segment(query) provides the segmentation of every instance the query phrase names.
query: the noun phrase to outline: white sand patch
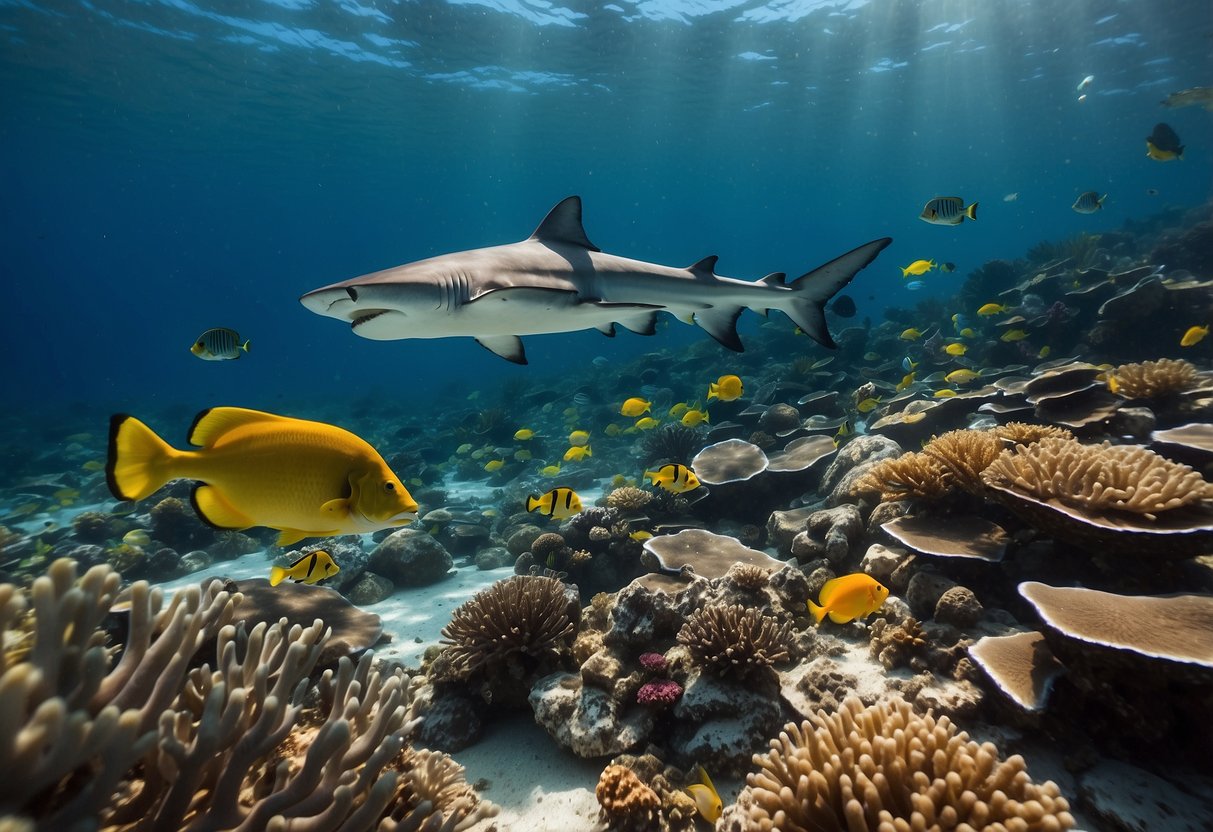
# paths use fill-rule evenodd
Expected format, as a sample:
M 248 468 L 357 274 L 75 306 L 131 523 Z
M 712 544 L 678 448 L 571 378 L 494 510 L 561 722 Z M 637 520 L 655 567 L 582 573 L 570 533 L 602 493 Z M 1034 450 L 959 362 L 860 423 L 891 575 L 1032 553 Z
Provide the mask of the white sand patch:
M 472 566 L 463 566 L 450 573 L 446 579 L 427 587 L 399 588 L 385 600 L 361 608 L 382 616 L 385 633 L 391 635 L 392 640 L 375 648 L 376 655 L 417 667 L 425 649 L 439 642 L 441 629 L 449 622 L 452 611 L 470 597 L 495 582 L 510 577 L 513 573 L 512 566 L 493 570 L 479 570 Z M 255 578 L 268 578 L 272 559 L 265 551 L 257 551 L 234 559 L 217 562 L 206 568 L 177 579 L 158 584 L 168 596 L 179 589 L 218 577 L 240 580 Z M 373 545 L 368 536 L 363 545 Z

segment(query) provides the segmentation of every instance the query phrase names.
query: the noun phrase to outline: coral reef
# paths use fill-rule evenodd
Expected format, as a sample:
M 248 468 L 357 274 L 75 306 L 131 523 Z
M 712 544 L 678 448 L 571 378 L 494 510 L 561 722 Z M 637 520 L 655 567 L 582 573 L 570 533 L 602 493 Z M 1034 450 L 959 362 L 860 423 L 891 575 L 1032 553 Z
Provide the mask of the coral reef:
M 1045 438 L 1072 439 L 1073 435 L 1068 429 L 1056 426 L 1035 424 L 1014 421 L 1010 421 L 993 429 L 993 433 L 1005 441 L 1013 445 L 1026 445 L 1038 442 Z
M 657 828 L 660 800 L 656 792 L 643 783 L 631 769 L 621 765 L 609 765 L 602 772 L 595 793 L 600 806 L 600 814 L 611 830 L 635 830 L 639 832 Z
M 1067 802 L 1053 782 L 1034 784 L 1028 776 L 1022 756 L 1000 760 L 996 746 L 973 742 L 947 719 L 917 715 L 906 701 L 896 700 L 867 707 L 853 697 L 833 716 L 823 711 L 800 725 L 788 724 L 766 754 L 753 755 L 760 771 L 747 775 L 747 785 L 735 805 L 728 808 L 717 827 L 728 832 L 777 829 L 786 830 L 920 830 L 967 829 L 1046 831 L 1071 829 L 1075 824 Z
M 521 681 L 551 671 L 569 656 L 577 630 L 580 609 L 574 590 L 571 600 L 564 584 L 555 578 L 539 576 L 515 576 L 496 583 L 467 601 L 453 612 L 450 622 L 442 629 L 443 643 L 450 645 L 442 654 L 451 677 L 461 681 L 483 681 L 484 691 L 497 698 L 508 689 L 510 680 Z
M 854 494 L 879 493 L 882 503 L 906 499 L 936 500 L 950 494 L 952 481 L 950 473 L 937 457 L 919 452 L 911 452 L 896 457 L 883 459 L 872 466 L 853 484 Z
M 642 511 L 653 499 L 652 493 L 634 486 L 623 486 L 611 491 L 606 497 L 606 506 L 626 513 Z
M 368 653 L 356 665 L 347 658 L 313 684 L 308 677 L 323 648 L 328 629 L 319 619 L 307 627 L 260 623 L 249 629 L 231 624 L 242 596 L 228 593 L 220 581 L 180 591 L 164 609 L 160 592 L 139 581 L 130 587 L 127 635 L 115 662 L 100 626 L 114 604 L 121 578 L 110 567 L 96 566 L 78 578 L 74 563 L 59 559 L 30 588 L 33 624 L 31 649 L 23 655 L 6 651 L 0 669 L 0 697 L 7 718 L 0 727 L 0 763 L 7 774 L 0 786 L 0 812 L 30 821 L 30 828 L 51 831 L 71 828 L 217 830 L 277 829 L 307 817 L 310 829 L 385 830 L 431 828 L 462 829 L 496 812 L 461 786 L 459 766 L 413 753 L 406 743 L 415 723 L 408 721 L 404 674 L 373 671 Z M 0 585 L 0 628 L 6 644 L 27 603 L 12 585 Z M 206 643 L 214 644 L 214 662 L 190 669 L 191 659 Z
M 712 605 L 696 610 L 677 635 L 678 642 L 687 646 L 696 664 L 710 669 L 717 674 L 744 677 L 788 659 L 789 626 L 762 614 L 761 610 L 737 605 Z
M 1116 510 L 1139 514 L 1154 521 L 1159 513 L 1197 504 L 1213 497 L 1213 486 L 1188 466 L 1172 462 L 1146 449 L 1134 446 L 1084 445 L 1072 440 L 1047 438 L 1037 443 L 1005 451 L 986 469 L 983 478 L 987 484 L 1012 487 L 1041 500 L 1054 499 L 1071 506 L 1098 511 Z
M 950 474 L 950 481 L 971 494 L 981 495 L 985 490 L 981 474 L 1001 453 L 1005 447 L 997 434 L 989 431 L 965 430 L 955 430 L 933 438 L 924 446 L 922 453 L 938 461 Z
M 1121 365 L 1112 371 L 1108 384 L 1114 387 L 1114 391 L 1130 399 L 1163 399 L 1196 389 L 1201 385 L 1204 380 L 1195 366 L 1186 360 L 1164 359 Z
M 641 450 L 641 458 L 647 463 L 661 461 L 688 464 L 693 456 L 706 444 L 700 431 L 676 423 L 661 426 L 651 432 L 645 437 Z

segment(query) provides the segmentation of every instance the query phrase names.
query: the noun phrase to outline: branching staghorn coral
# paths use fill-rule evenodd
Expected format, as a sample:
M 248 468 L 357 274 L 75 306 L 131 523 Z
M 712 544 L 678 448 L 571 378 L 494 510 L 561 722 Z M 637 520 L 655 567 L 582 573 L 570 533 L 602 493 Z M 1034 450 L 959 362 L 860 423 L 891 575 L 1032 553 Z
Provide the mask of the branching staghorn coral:
M 344 830 L 461 829 L 495 810 L 487 804 L 451 803 L 448 814 L 432 799 L 400 803 L 400 795 L 421 781 L 395 764 L 415 723 L 406 721 L 407 694 L 403 672 L 376 673 L 369 653 L 356 666 L 345 658 L 314 685 L 308 679 L 329 633 L 321 620 L 308 627 L 261 623 L 249 631 L 230 623 L 242 596 L 224 591 L 222 582 L 181 590 L 163 610 L 161 593 L 140 581 L 130 587 L 129 622 L 121 657 L 113 666 L 100 624 L 113 605 L 120 582 L 118 574 L 106 566 L 95 567 L 78 579 L 74 562 L 60 559 L 31 588 L 34 623 L 33 646 L 23 658 L 5 657 L 0 672 L 0 815 L 25 816 L 37 830 L 205 831 L 210 830 Z M 25 603 L 14 587 L 0 585 L 0 629 L 7 638 Z M 215 669 L 189 666 L 209 640 L 215 639 Z
M 676 635 L 678 642 L 687 646 L 696 664 L 722 675 L 745 677 L 756 671 L 790 658 L 786 646 L 791 640 L 789 626 L 763 614 L 759 608 L 731 605 L 713 604 L 696 610 Z
M 1198 388 L 1203 380 L 1197 368 L 1187 360 L 1164 359 L 1127 364 L 1118 367 L 1109 375 L 1109 387 L 1114 392 L 1131 399 L 1157 399 L 1172 396 Z
M 991 431 L 954 430 L 932 438 L 923 448 L 923 453 L 941 463 L 951 475 L 951 481 L 967 492 L 980 495 L 984 490 L 981 474 L 998 456 L 1005 448 L 998 435 Z
M 1076 825 L 1055 783 L 1033 784 L 1019 755 L 999 761 L 997 748 L 991 743 L 977 744 L 947 719 L 917 715 L 909 704 L 899 699 L 866 707 L 853 696 L 833 716 L 821 711 L 800 725 L 790 724 L 770 744 L 770 752 L 753 755 L 759 771 L 750 774 L 736 805 L 727 809 L 718 827 L 729 832 L 798 832 L 805 829 L 817 832 L 939 832 L 950 829 L 978 829 L 990 832 L 1060 832 Z
M 1000 438 L 1014 445 L 1026 445 L 1033 444 L 1047 438 L 1072 439 L 1073 435 L 1068 429 L 1056 426 L 1035 424 L 1012 421 L 994 428 L 993 432 Z
M 1213 499 L 1213 486 L 1190 467 L 1176 463 L 1138 446 L 1084 445 L 1074 440 L 1044 439 L 1037 444 L 1006 450 L 985 471 L 983 478 L 989 485 L 1009 488 L 1041 500 L 1055 499 L 1062 503 L 1086 510 L 1103 511 L 1111 510 L 1132 512 L 1154 521 L 1158 513 L 1195 505 L 1206 499 Z
M 923 453 L 910 452 L 897 457 L 883 460 L 876 464 L 856 482 L 853 491 L 857 494 L 879 492 L 882 503 L 905 499 L 940 499 L 951 491 L 952 477 L 945 467 L 936 459 Z
M 442 630 L 443 642 L 450 645 L 447 656 L 458 678 L 467 679 L 487 665 L 500 664 L 520 655 L 539 657 L 568 651 L 576 634 L 576 624 L 569 616 L 569 602 L 564 585 L 559 579 L 537 576 L 515 576 L 496 583 L 479 593 L 455 610 L 449 623 Z

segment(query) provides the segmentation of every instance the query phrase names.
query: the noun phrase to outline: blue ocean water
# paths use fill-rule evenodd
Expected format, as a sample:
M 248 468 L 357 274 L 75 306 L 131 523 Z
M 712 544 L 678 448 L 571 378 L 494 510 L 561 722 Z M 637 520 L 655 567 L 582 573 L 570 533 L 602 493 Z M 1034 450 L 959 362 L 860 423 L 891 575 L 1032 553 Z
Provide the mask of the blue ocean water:
M 649 0 L 602 3 L 490 0 L 479 2 L 0 0 L 0 188 L 4 194 L 0 268 L 7 294 L 1 331 L 10 401 L 30 407 L 77 402 L 88 413 L 177 403 L 196 409 L 220 403 L 292 410 L 302 401 L 370 395 L 383 408 L 426 408 L 439 393 L 472 391 L 511 377 L 573 379 L 596 354 L 620 361 L 708 337 L 675 321 L 654 338 L 583 333 L 528 338 L 529 367 L 513 367 L 467 340 L 371 342 L 305 310 L 296 299 L 317 286 L 442 252 L 521 240 L 559 198 L 582 195 L 588 236 L 606 251 L 678 266 L 718 253 L 721 274 L 754 279 L 775 270 L 799 274 L 862 242 L 888 234 L 896 241 L 851 287 L 862 317 L 910 301 L 898 269 L 919 257 L 957 263 L 956 273 L 927 275 L 922 294 L 952 294 L 970 271 L 991 258 L 1018 256 L 1038 241 L 1110 229 L 1168 206 L 1199 206 L 1213 193 L 1210 114 L 1198 108 L 1164 109 L 1165 94 L 1213 79 L 1212 21 L 1208 2 L 1047 1 L 1003 3 L 781 0 Z M 232 327 L 253 341 L 252 354 L 242 361 L 201 362 L 187 352 L 193 338 L 213 325 Z M 952 193 L 981 203 L 979 220 L 949 229 L 917 220 L 926 199 Z M 1184 162 L 1161 165 L 1146 158 L 1144 136 L 1165 119 L 1188 144 Z M 1087 189 L 1111 195 L 1100 214 L 1079 216 L 1069 205 Z M 742 333 L 753 350 L 763 335 L 749 314 Z M 733 355 L 720 349 L 721 372 Z

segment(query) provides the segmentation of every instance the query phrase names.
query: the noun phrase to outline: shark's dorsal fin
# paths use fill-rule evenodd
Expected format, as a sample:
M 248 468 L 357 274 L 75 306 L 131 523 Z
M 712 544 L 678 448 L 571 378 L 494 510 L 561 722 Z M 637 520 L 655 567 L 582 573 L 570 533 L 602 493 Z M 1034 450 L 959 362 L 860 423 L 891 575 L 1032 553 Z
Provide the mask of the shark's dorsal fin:
M 780 272 L 772 273 L 760 279 L 760 283 L 769 286 L 778 287 L 782 287 L 786 285 L 786 273 Z
M 541 242 L 572 244 L 597 252 L 601 250 L 587 238 L 582 223 L 582 205 L 580 196 L 573 195 L 566 198 L 553 207 L 529 239 Z
M 687 268 L 696 278 L 710 278 L 715 276 L 714 270 L 718 260 L 718 255 L 708 255 Z

